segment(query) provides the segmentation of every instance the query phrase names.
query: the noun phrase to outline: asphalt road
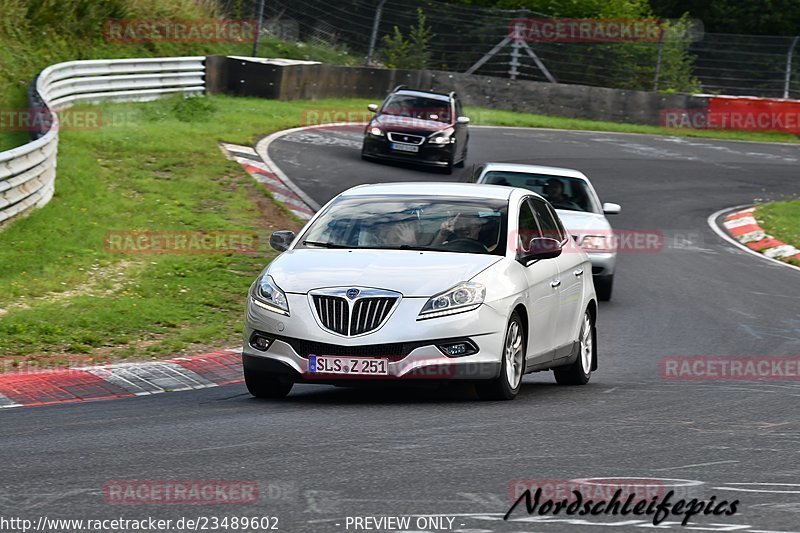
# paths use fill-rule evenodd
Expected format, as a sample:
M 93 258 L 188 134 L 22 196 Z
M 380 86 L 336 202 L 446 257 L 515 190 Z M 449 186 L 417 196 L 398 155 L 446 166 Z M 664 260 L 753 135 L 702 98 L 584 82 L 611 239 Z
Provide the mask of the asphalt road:
M 558 480 L 634 477 L 672 486 L 691 496 L 741 501 L 735 516 L 698 516 L 692 529 L 662 523 L 664 529 L 714 531 L 800 531 L 800 383 L 796 381 L 668 381 L 659 374 L 659 361 L 665 356 L 800 356 L 800 274 L 738 251 L 711 232 L 705 219 L 720 208 L 799 193 L 799 147 L 581 132 L 472 128 L 469 166 L 485 160 L 549 164 L 580 169 L 592 178 L 602 200 L 621 203 L 624 211 L 612 220 L 616 228 L 663 232 L 665 247 L 656 253 L 628 253 L 620 255 L 613 302 L 601 305 L 599 323 L 600 368 L 587 387 L 559 388 L 547 372 L 526 377 L 520 396 L 513 402 L 481 403 L 467 389 L 425 390 L 357 390 L 299 385 L 285 402 L 261 402 L 250 398 L 242 385 L 141 398 L 0 412 L 0 447 L 5 467 L 0 477 L 0 512 L 3 516 L 67 518 L 242 516 L 277 516 L 280 531 L 347 531 L 347 516 L 443 514 L 453 519 L 451 530 L 465 532 L 635 531 L 652 525 L 650 517 L 588 517 L 582 522 L 527 516 L 520 508 L 507 523 L 500 519 L 510 506 L 509 487 L 516 480 Z M 430 172 L 364 162 L 359 159 L 357 131 L 293 134 L 271 144 L 270 155 L 298 185 L 320 203 L 354 184 L 379 181 L 460 179 Z M 114 505 L 104 497 L 103 487 L 111 480 L 240 480 L 260 482 L 259 500 L 249 505 Z

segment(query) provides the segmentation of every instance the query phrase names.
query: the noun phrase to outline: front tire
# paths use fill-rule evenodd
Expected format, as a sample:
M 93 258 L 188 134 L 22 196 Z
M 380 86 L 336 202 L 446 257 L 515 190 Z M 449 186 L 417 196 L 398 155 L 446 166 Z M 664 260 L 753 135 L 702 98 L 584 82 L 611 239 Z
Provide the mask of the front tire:
M 496 378 L 476 385 L 476 390 L 480 399 L 485 400 L 511 400 L 516 397 L 521 387 L 521 383 L 524 372 L 526 339 L 522 322 L 516 310 L 509 320 L 504 341 L 500 375 Z
M 574 362 L 570 365 L 553 369 L 556 381 L 561 385 L 584 385 L 588 383 L 591 377 L 592 369 L 593 365 L 596 360 L 596 330 L 589 310 L 587 309 L 584 314 L 582 327 L 579 336 L 579 351 L 578 356 Z
M 599 301 L 610 301 L 612 293 L 614 274 L 606 276 L 596 276 L 593 278 L 595 289 Z
M 288 395 L 293 386 L 292 382 L 282 381 L 278 375 L 270 373 L 257 371 L 244 367 L 244 371 L 245 383 L 249 393 L 256 398 L 272 399 L 283 398 Z

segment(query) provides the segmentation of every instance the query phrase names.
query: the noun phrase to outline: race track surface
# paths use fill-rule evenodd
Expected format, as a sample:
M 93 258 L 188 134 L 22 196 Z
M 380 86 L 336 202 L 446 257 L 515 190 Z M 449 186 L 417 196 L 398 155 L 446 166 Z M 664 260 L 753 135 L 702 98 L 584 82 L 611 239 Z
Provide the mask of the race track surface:
M 549 372 L 528 375 L 515 402 L 479 403 L 468 388 L 454 387 L 444 390 L 356 390 L 308 385 L 297 386 L 285 401 L 263 402 L 252 399 L 241 384 L 189 392 L 93 403 L 0 411 L 5 469 L 0 479 L 0 516 L 60 518 L 278 516 L 280 531 L 346 531 L 346 516 L 442 514 L 454 518 L 451 531 L 520 532 L 638 531 L 652 525 L 650 517 L 587 517 L 583 523 L 546 519 L 501 521 L 510 504 L 509 489 L 515 481 L 634 477 L 679 487 L 688 496 L 742 501 L 735 516 L 699 516 L 694 525 L 705 531 L 797 531 L 800 527 L 800 381 L 675 381 L 662 378 L 658 363 L 667 356 L 798 356 L 800 352 L 800 274 L 737 250 L 710 231 L 705 219 L 719 209 L 798 193 L 800 147 L 599 133 L 472 127 L 468 168 L 453 175 L 360 161 L 360 132 L 345 129 L 294 133 L 271 143 L 270 156 L 296 184 L 320 204 L 354 184 L 404 180 L 458 180 L 477 161 L 525 162 L 577 168 L 591 177 L 602 200 L 620 203 L 624 212 L 610 220 L 617 229 L 659 232 L 665 236 L 661 250 L 620 254 L 613 301 L 601 305 L 598 332 L 600 367 L 587 387 L 557 387 Z M 257 480 L 260 497 L 246 505 L 118 505 L 103 492 L 112 480 Z M 686 530 L 680 525 L 661 524 L 664 529 Z M 527 518 L 521 508 L 511 518 Z

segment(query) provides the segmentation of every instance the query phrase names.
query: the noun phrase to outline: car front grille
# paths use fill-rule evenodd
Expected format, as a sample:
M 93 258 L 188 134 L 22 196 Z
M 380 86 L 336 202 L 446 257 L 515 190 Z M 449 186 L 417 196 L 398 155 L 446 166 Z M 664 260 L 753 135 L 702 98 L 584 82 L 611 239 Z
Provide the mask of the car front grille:
M 353 300 L 333 294 L 312 294 L 313 305 L 318 319 L 323 328 L 335 333 L 345 336 L 353 336 L 362 335 L 374 331 L 380 327 L 388 317 L 399 299 L 399 295 L 387 295 L 385 290 L 378 296 L 367 296 Z
M 331 296 L 313 296 L 315 309 L 318 317 L 325 328 L 334 332 L 344 335 L 348 335 L 348 323 L 349 307 L 346 298 Z
M 423 136 L 411 134 L 395 132 L 389 132 L 387 136 L 390 141 L 395 142 L 419 145 L 423 144 L 425 137 Z
M 392 297 L 381 297 L 377 298 L 363 298 L 354 303 L 350 324 L 350 335 L 360 335 L 374 330 L 385 320 L 397 299 Z

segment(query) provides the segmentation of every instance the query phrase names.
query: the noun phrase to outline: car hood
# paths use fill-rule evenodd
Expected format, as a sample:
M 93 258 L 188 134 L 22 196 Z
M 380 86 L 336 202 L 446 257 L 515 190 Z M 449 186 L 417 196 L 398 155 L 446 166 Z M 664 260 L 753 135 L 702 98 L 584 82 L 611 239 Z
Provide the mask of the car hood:
M 611 231 L 611 227 L 607 219 L 603 214 L 584 212 L 569 210 L 555 209 L 564 226 L 572 236 L 580 236 L 590 234 L 599 230 L 601 235 L 607 235 Z
M 373 123 L 377 123 L 384 131 L 407 133 L 422 135 L 428 135 L 452 126 L 450 124 L 436 121 L 417 119 L 406 117 L 387 115 L 380 115 L 373 118 Z
M 448 289 L 459 282 L 469 280 L 488 267 L 503 259 L 498 255 L 391 250 L 301 249 L 284 252 L 268 266 L 268 273 L 282 290 L 292 293 L 306 293 L 311 290 L 326 287 L 369 287 L 398 291 L 406 297 L 428 297 Z

